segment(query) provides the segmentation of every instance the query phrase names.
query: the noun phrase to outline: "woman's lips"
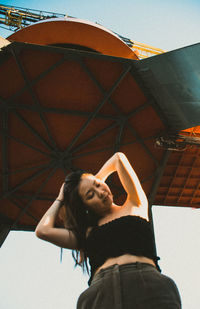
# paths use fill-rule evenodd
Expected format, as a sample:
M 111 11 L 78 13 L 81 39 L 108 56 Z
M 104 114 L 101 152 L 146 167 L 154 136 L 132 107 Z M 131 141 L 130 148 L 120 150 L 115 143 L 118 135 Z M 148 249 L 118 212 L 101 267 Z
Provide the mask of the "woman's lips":
M 109 193 L 105 195 L 103 199 L 103 201 L 104 203 L 107 199 L 109 195 Z

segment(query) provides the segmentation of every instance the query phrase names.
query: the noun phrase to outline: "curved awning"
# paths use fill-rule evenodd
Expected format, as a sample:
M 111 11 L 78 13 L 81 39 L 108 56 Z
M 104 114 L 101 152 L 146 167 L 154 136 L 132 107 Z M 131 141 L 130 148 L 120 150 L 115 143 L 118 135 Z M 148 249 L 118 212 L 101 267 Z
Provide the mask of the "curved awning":
M 94 173 L 98 171 L 102 164 L 116 151 L 125 152 L 133 165 L 142 182 L 146 193 L 150 196 L 155 182 L 158 178 L 165 156 L 166 151 L 155 147 L 155 139 L 166 127 L 152 97 L 144 94 L 138 73 L 133 60 L 62 48 L 15 42 L 6 47 L 1 53 L 0 63 L 1 71 L 0 91 L 2 132 L 1 138 L 2 150 L 1 164 L 2 168 L 1 215 L 16 228 L 33 229 L 39 219 L 56 196 L 65 174 L 76 168 L 84 168 Z M 125 199 L 124 191 L 119 190 L 118 179 L 113 178 L 111 182 L 112 188 L 116 194 L 119 203 Z
M 124 151 L 137 172 L 151 204 L 199 207 L 199 148 L 197 132 L 191 143 L 191 130 L 183 131 L 184 129 L 198 125 L 198 76 L 199 72 L 198 59 L 199 44 L 140 61 L 103 54 L 53 46 L 25 43 L 19 41 L 8 45 L 0 51 L 0 67 L 1 71 L 0 82 L 1 138 L 2 151 L 0 161 L 2 175 L 0 199 L 1 208 L 0 213 L 1 222 L 13 229 L 33 230 L 39 220 L 56 196 L 65 174 L 77 168 L 83 168 L 95 173 L 108 158 L 116 151 Z M 118 177 L 112 177 L 109 181 L 118 203 L 122 203 L 125 198 L 124 192 L 120 189 Z

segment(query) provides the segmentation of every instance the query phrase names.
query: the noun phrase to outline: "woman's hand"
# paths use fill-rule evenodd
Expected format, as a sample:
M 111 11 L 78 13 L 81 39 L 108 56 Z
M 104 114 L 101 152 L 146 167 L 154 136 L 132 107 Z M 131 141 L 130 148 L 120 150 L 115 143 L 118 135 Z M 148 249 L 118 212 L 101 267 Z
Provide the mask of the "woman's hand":
M 58 195 L 56 199 L 50 207 L 43 216 L 37 226 L 35 232 L 37 237 L 38 237 L 44 240 L 52 243 L 63 248 L 73 249 L 77 249 L 78 243 L 76 238 L 72 231 L 69 230 L 65 228 L 56 228 L 55 226 L 55 222 L 58 214 L 62 205 L 62 201 L 64 201 L 64 187 L 65 183 L 63 183 L 61 187 Z
M 64 187 L 65 183 L 63 183 L 60 189 L 59 193 L 57 197 L 58 200 L 63 201 L 64 201 Z

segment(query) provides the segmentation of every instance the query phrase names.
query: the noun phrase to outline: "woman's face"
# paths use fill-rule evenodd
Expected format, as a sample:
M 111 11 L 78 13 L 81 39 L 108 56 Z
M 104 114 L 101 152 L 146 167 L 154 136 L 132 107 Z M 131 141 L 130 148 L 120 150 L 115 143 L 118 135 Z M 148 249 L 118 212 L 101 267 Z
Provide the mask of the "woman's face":
M 87 209 L 90 209 L 96 213 L 96 214 L 103 215 L 109 212 L 111 208 L 113 201 L 113 197 L 111 192 L 107 184 L 94 176 L 95 175 L 89 174 L 83 174 L 80 181 L 79 186 L 79 193 Z

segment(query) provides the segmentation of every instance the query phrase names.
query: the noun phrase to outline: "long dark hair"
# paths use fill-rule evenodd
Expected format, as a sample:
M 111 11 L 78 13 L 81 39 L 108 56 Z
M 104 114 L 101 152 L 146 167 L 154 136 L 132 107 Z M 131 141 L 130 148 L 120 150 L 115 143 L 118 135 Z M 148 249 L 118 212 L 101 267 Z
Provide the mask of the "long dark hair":
M 83 174 L 89 174 L 81 169 L 71 173 L 65 178 L 64 193 L 65 221 L 64 219 L 65 226 L 68 230 L 72 231 L 76 238 L 78 243 L 78 247 L 76 250 L 72 250 L 72 255 L 75 261 L 75 266 L 78 265 L 82 266 L 84 270 L 88 271 L 87 262 L 86 243 L 86 239 L 88 227 L 96 226 L 99 219 L 97 215 L 87 208 L 82 199 L 79 193 L 79 185 L 81 178 Z

